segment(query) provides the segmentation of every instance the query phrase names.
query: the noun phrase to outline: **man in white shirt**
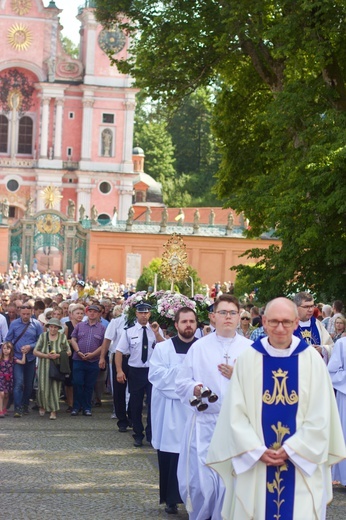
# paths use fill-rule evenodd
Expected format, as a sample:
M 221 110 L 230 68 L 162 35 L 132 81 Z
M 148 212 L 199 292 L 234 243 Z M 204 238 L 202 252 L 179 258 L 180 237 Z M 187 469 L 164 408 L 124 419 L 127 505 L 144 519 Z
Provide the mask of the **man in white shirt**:
M 268 336 L 258 340 L 237 359 L 231 383 L 223 404 L 208 454 L 207 463 L 221 475 L 226 487 L 222 519 L 233 520 L 281 518 L 287 520 L 324 520 L 326 512 L 326 505 L 332 498 L 331 466 L 346 456 L 345 445 L 333 391 L 327 369 L 318 352 L 293 334 L 299 322 L 297 308 L 294 303 L 285 298 L 278 298 L 268 303 L 263 320 Z
M 151 444 L 151 384 L 148 379 L 149 361 L 157 342 L 163 341 L 163 333 L 156 322 L 150 325 L 149 322 L 151 305 L 143 301 L 136 306 L 136 317 L 137 321 L 134 326 L 124 330 L 122 335 L 116 348 L 115 360 L 117 375 L 117 382 L 125 384 L 127 379 L 122 367 L 123 355 L 129 355 L 128 363 L 129 367 L 128 381 L 130 396 L 131 415 L 133 426 L 134 447 L 141 447 L 143 443 L 144 433 L 144 427 L 142 419 L 143 403 L 144 397 L 146 394 L 147 412 L 147 423 L 145 431 L 147 441 Z

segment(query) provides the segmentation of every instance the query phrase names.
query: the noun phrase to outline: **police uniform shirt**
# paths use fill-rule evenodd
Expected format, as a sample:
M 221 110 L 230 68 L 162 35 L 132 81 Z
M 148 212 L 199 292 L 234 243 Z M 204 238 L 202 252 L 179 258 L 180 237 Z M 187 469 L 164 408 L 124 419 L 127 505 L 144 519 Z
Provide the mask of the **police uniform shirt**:
M 116 348 L 116 351 L 118 351 L 125 355 L 129 354 L 129 366 L 136 368 L 149 368 L 149 361 L 156 343 L 155 335 L 148 322 L 146 326 L 148 342 L 148 356 L 147 360 L 144 364 L 141 359 L 142 355 L 143 326 L 137 322 L 134 326 L 124 330 L 122 335 Z M 163 336 L 163 332 L 159 329 L 160 334 Z

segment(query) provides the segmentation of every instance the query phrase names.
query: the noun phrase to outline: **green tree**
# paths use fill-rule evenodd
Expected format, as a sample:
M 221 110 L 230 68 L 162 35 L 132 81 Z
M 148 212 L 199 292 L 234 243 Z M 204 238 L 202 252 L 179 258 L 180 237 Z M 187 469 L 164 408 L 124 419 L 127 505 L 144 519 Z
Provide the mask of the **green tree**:
M 223 156 L 218 176 L 218 194 L 226 205 L 238 211 L 244 211 L 251 225 L 248 236 L 259 236 L 270 228 L 282 241 L 282 248 L 252 251 L 251 256 L 259 261 L 258 267 L 245 267 L 241 269 L 260 282 L 259 292 L 262 300 L 277 294 L 288 294 L 298 289 L 309 288 L 319 295 L 323 291 L 327 298 L 346 298 L 345 224 L 346 206 L 345 161 L 346 97 L 345 75 L 346 71 L 345 25 L 346 5 L 342 0 L 325 1 L 317 0 L 241 0 L 234 2 L 223 0 L 118 0 L 97 0 L 99 20 L 108 24 L 117 19 L 117 13 L 122 12 L 130 21 L 122 24 L 125 29 L 137 32 L 130 60 L 116 64 L 134 76 L 138 86 L 146 89 L 152 99 L 165 103 L 176 103 L 201 86 L 217 84 L 218 91 L 213 127 Z
M 69 38 L 65 36 L 66 37 L 62 37 L 61 41 L 64 51 L 72 57 L 76 59 L 79 57 L 79 47 L 72 42 Z
M 178 175 L 187 175 L 189 180 L 186 184 L 187 191 L 192 195 L 191 206 L 199 206 L 222 205 L 212 190 L 216 182 L 215 175 L 219 169 L 220 157 L 216 144 L 216 140 L 211 131 L 211 127 L 214 104 L 214 92 L 210 89 L 200 88 L 184 98 L 179 106 L 172 114 L 168 121 L 167 131 L 171 134 L 175 150 L 176 168 Z
M 174 165 L 174 149 L 171 137 L 167 130 L 167 125 L 164 120 L 154 121 L 149 119 L 145 122 L 141 121 L 136 124 L 135 134 L 134 138 L 136 143 L 140 143 L 145 152 L 145 172 L 150 175 L 157 181 L 161 183 L 163 188 L 163 199 L 166 205 L 171 207 L 188 205 L 190 201 L 191 197 L 186 190 L 187 177 L 183 175 L 177 176 Z

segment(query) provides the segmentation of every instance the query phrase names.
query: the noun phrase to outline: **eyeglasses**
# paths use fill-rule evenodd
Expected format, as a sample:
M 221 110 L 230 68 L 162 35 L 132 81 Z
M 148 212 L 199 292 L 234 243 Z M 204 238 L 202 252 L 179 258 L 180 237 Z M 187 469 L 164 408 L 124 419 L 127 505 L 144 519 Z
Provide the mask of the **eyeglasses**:
M 312 310 L 316 307 L 314 305 L 310 305 L 306 306 L 301 305 L 298 307 L 304 308 L 302 309 Z
M 279 320 L 274 319 L 270 320 L 267 320 L 267 323 L 270 327 L 275 328 L 282 324 L 284 328 L 291 328 L 294 323 L 294 321 L 290 320 Z
M 222 316 L 226 316 L 230 315 L 231 316 L 235 316 L 239 314 L 239 312 L 235 311 L 219 310 L 221 311 L 216 311 L 216 313 Z
M 248 320 L 249 322 L 250 318 L 248 317 L 241 317 L 241 320 Z

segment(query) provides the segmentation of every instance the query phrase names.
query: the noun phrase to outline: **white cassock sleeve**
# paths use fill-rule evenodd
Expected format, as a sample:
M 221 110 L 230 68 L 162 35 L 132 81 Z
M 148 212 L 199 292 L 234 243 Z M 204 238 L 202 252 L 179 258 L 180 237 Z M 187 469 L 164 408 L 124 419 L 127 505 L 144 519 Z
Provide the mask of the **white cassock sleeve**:
M 179 364 L 172 364 L 177 356 L 171 355 L 176 353 L 171 339 L 163 342 L 156 344 L 155 348 L 149 362 L 149 380 L 166 398 L 171 399 L 178 400 L 179 398 L 175 391 L 175 382 L 177 373 L 179 369 Z

